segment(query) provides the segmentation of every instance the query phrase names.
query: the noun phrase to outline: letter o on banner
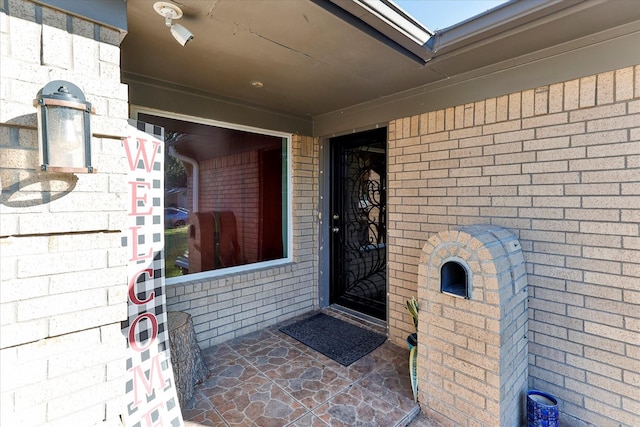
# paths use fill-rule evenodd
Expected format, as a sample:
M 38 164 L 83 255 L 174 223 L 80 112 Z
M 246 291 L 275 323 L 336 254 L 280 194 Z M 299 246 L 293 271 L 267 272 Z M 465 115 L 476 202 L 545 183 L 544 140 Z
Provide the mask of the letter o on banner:
M 154 343 L 158 333 L 158 325 L 157 318 L 151 313 L 147 312 L 138 316 L 130 326 L 129 331 L 129 341 L 131 348 L 135 351 L 140 352 L 144 351 Z M 148 328 L 138 332 L 139 323 L 144 319 L 148 319 L 151 327 L 151 335 L 146 337 L 146 339 L 141 341 L 137 338 L 140 338 L 144 332 L 149 330 Z M 142 323 L 140 327 L 145 326 Z M 144 343 L 144 346 L 139 345 Z

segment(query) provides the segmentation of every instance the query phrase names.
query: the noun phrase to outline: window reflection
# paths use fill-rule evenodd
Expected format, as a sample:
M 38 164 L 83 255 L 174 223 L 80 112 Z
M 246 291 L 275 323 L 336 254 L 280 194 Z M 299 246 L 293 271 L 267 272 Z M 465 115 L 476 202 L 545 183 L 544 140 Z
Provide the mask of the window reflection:
M 168 226 L 165 219 L 166 277 L 195 273 L 278 259 L 286 256 L 285 240 L 286 232 L 286 138 L 212 126 L 143 114 L 138 119 L 165 127 L 167 151 L 172 146 L 182 159 L 188 157 L 189 161 L 167 160 L 165 171 L 165 207 L 189 212 L 186 226 Z M 194 174 L 199 177 L 194 190 Z M 180 173 L 184 173 L 184 179 L 180 180 Z

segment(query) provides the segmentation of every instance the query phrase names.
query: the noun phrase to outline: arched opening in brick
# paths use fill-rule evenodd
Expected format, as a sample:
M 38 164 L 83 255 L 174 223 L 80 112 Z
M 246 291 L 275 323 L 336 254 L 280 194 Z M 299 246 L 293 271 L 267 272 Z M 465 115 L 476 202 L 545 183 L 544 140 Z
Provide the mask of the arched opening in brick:
M 441 292 L 454 296 L 465 298 L 469 298 L 469 287 L 467 270 L 463 264 L 457 261 L 452 260 L 444 263 L 441 268 Z

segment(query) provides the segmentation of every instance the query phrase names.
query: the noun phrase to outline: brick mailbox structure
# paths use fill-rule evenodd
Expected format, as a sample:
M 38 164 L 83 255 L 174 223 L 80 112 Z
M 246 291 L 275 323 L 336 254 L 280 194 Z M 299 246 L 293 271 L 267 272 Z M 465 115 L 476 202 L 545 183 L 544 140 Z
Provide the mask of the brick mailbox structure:
M 418 297 L 420 305 L 418 341 L 419 402 L 424 413 L 447 426 L 519 426 L 524 418 L 523 411 L 527 385 L 528 352 L 527 347 L 527 277 L 524 258 L 519 241 L 511 232 L 498 226 L 476 225 L 441 232 L 429 239 L 422 249 L 419 268 Z

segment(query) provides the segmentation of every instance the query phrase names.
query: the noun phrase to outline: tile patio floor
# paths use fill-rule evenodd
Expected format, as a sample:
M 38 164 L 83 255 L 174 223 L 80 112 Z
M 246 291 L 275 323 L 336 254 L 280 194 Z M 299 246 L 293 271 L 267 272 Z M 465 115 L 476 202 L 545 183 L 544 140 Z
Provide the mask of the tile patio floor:
M 210 377 L 195 389 L 194 396 L 182 411 L 186 427 L 212 426 L 307 427 L 345 426 L 382 427 L 404 426 L 419 427 L 434 427 L 438 426 L 419 414 L 419 406 L 413 401 L 408 371 L 408 349 L 386 342 L 368 355 L 346 367 L 304 345 L 278 330 L 284 323 L 208 348 L 201 353 L 210 371 Z M 336 310 L 330 309 L 323 312 L 383 333 L 384 329 L 377 325 L 366 323 Z

